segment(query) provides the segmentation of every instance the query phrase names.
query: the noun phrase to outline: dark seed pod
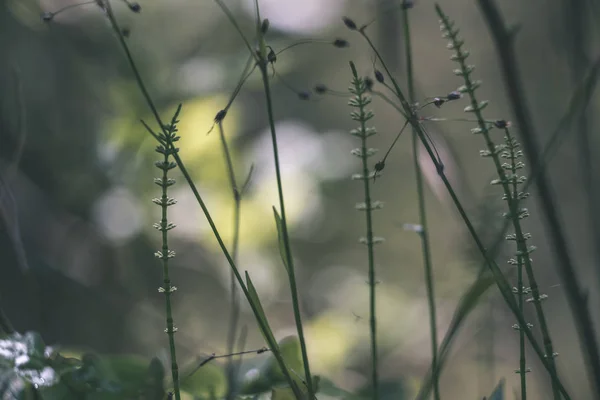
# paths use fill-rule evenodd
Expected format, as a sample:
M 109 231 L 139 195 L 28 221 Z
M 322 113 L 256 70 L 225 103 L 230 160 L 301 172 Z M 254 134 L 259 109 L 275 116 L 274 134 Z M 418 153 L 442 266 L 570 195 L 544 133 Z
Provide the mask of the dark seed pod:
M 316 93 L 321 95 L 326 93 L 328 90 L 327 86 L 324 84 L 320 83 L 320 84 L 315 85 L 314 89 Z
M 214 120 L 215 123 L 219 123 L 223 121 L 227 113 L 227 110 L 223 109 L 218 112 L 215 117 Z
M 270 23 L 268 19 L 264 19 L 262 22 L 260 30 L 263 35 L 267 33 L 270 26 Z
M 384 76 L 382 72 L 376 69 L 375 69 L 374 73 L 376 80 L 380 83 L 384 83 Z
M 367 76 L 367 77 L 364 78 L 365 85 L 367 90 L 371 92 L 374 84 L 373 79 Z
M 384 161 L 380 161 L 376 163 L 374 168 L 376 172 L 379 172 L 383 170 L 385 166 L 385 162 Z
M 439 108 L 445 103 L 445 100 L 441 98 L 435 98 L 433 102 L 434 105 Z
M 462 94 L 461 93 L 457 91 L 453 91 L 448 94 L 446 99 L 449 101 L 460 99 L 462 96 Z
M 131 3 L 127 3 L 130 10 L 136 13 L 138 13 L 141 11 L 141 7 L 139 3 L 135 2 Z
M 494 126 L 497 128 L 502 129 L 507 128 L 510 126 L 510 122 L 505 120 L 498 120 L 494 122 Z
M 54 14 L 50 12 L 45 12 L 41 14 L 41 19 L 45 22 L 53 21 L 51 20 L 54 18 Z
M 343 17 L 342 19 L 345 25 L 351 30 L 357 30 L 357 26 L 355 22 L 351 19 L 347 17 Z
M 309 100 L 311 96 L 310 92 L 308 91 L 301 91 L 297 93 L 300 100 Z
M 338 48 L 344 48 L 349 47 L 349 43 L 344 39 L 339 38 L 335 40 L 334 39 L 333 45 Z

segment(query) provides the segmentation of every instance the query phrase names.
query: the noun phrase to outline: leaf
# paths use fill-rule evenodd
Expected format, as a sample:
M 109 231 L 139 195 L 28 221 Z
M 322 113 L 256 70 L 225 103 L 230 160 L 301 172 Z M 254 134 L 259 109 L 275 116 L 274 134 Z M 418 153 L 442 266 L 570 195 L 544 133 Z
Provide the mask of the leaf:
M 278 351 L 275 339 L 265 314 L 257 292 L 247 271 L 245 272 L 246 282 L 247 286 L 249 295 L 256 310 L 256 317 L 261 328 L 263 335 L 271 350 L 272 351 Z M 274 350 L 273 345 L 275 348 Z
M 288 255 L 286 249 L 283 231 L 283 224 L 280 216 L 277 211 L 273 205 L 273 209 L 278 235 L 278 241 L 280 254 L 284 265 L 289 276 L 290 272 L 288 262 Z
M 219 365 L 215 363 L 207 363 L 199 368 L 195 368 L 195 371 L 190 375 L 181 380 L 180 385 L 181 389 L 198 398 L 220 398 L 224 397 L 227 391 L 227 380 L 223 368 Z
M 293 378 L 305 377 L 302 359 L 300 343 L 296 336 L 289 336 L 278 342 L 279 349 L 286 364 L 291 373 Z M 273 384 L 277 384 L 283 382 L 285 378 L 274 356 L 271 355 L 265 369 L 266 374 Z
M 330 397 L 341 398 L 345 400 L 350 400 L 359 399 L 359 396 L 356 395 L 338 387 L 330 380 L 324 377 L 320 377 L 319 388 L 316 392 Z
M 165 389 L 164 385 L 165 369 L 163 365 L 160 360 L 155 356 L 151 361 L 146 372 L 145 384 L 144 393 L 144 398 L 148 400 L 162 400 L 165 396 Z
M 505 378 L 501 379 L 496 387 L 488 399 L 489 400 L 504 400 L 505 398 L 505 394 L 504 396 L 505 390 L 504 391 L 505 385 Z

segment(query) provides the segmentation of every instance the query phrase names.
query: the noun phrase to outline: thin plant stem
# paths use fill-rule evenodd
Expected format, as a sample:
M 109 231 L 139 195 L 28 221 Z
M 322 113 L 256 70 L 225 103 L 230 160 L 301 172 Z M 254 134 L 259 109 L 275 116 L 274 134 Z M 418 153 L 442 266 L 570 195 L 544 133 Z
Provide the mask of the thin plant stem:
M 201 208 L 225 258 L 233 271 L 238 282 L 256 318 L 257 323 L 275 357 L 278 364 L 286 380 L 298 398 L 301 397 L 297 389 L 297 386 L 291 376 L 276 342 L 272 336 L 271 332 L 266 320 L 263 320 L 261 306 L 255 302 L 246 285 L 221 236 L 204 201 L 200 195 L 185 165 L 177 152 L 172 155 L 176 162 L 178 167 L 193 193 L 196 200 Z M 109 0 L 105 0 L 107 15 L 115 33 L 116 33 L 129 65 L 134 75 L 137 84 L 145 99 L 148 106 L 151 110 L 156 121 L 163 132 L 165 132 L 165 127 L 154 103 L 148 92 L 126 42 L 119 27 L 118 23 L 111 8 Z M 162 142 L 161 138 L 146 125 L 145 125 L 150 133 L 157 141 Z
M 462 77 L 465 83 L 465 90 L 470 100 L 470 107 L 478 122 L 478 131 L 484 139 L 499 178 L 498 182 L 502 187 L 509 209 L 509 217 L 513 225 L 517 247 L 517 254 L 523 254 L 519 258 L 525 269 L 533 297 L 533 301 L 543 340 L 544 347 L 552 370 L 550 374 L 557 374 L 554 359 L 554 351 L 545 315 L 541 302 L 539 288 L 534 273 L 529 253 L 531 252 L 527 245 L 527 238 L 523 231 L 520 220 L 524 216 L 517 204 L 518 191 L 513 194 L 509 185 L 511 180 L 516 183 L 517 177 L 508 178 L 505 172 L 496 147 L 490 135 L 491 126 L 485 122 L 482 111 L 487 103 L 479 102 L 475 94 L 478 83 L 472 80 L 469 69 L 465 61 L 466 57 L 462 49 L 463 43 L 457 36 L 458 31 L 452 27 L 450 21 L 437 4 L 436 10 L 451 42 L 455 53 L 455 59 L 460 67 Z M 559 390 L 554 380 L 552 380 L 552 387 L 554 400 L 560 400 Z M 520 286 L 519 291 L 523 290 Z
M 395 93 L 402 106 L 409 115 L 409 123 L 416 129 L 420 139 L 423 144 L 452 200 L 484 260 L 486 264 L 490 269 L 502 296 L 507 305 L 518 321 L 523 328 L 528 339 L 541 362 L 551 375 L 551 378 L 557 380 L 560 391 L 566 399 L 571 399 L 564 387 L 557 377 L 551 373 L 552 369 L 545 356 L 545 353 L 537 342 L 530 329 L 526 327 L 526 322 L 523 315 L 519 310 L 516 301 L 512 295 L 511 287 L 498 266 L 489 256 L 483 243 L 479 237 L 474 227 L 443 170 L 443 164 L 438 160 L 429 143 L 425 132 L 417 117 L 410 107 L 402 91 L 381 56 L 372 42 L 363 30 L 358 31 L 365 39 L 386 71 L 394 86 Z
M 294 316 L 302 355 L 306 382 L 308 390 L 309 398 L 314 398 L 314 389 L 310 369 L 302 320 L 299 305 L 300 302 L 298 294 L 295 272 L 287 224 L 284 198 L 280 167 L 278 146 L 274 120 L 273 104 L 272 102 L 269 75 L 267 69 L 266 58 L 263 62 L 259 62 L 259 68 L 262 74 L 263 86 L 265 92 L 268 118 L 271 135 L 279 200 L 279 204 L 283 239 L 287 263 L 289 267 L 288 272 Z
M 372 204 L 368 162 L 368 158 L 369 150 L 367 146 L 368 129 L 366 124 L 368 112 L 364 107 L 371 100 L 365 97 L 366 87 L 363 80 L 359 77 L 356 69 L 353 63 L 350 64 L 352 70 L 354 90 L 355 97 L 350 101 L 351 105 L 358 107 L 358 111 L 354 112 L 359 118 L 352 117 L 360 123 L 359 130 L 361 142 L 361 148 L 360 153 L 362 164 L 362 178 L 364 186 L 364 194 L 366 221 L 366 241 L 368 252 L 369 297 L 369 315 L 371 347 L 371 364 L 372 396 L 373 400 L 379 400 L 379 394 L 378 353 L 377 338 L 376 299 L 376 276 L 374 256 L 374 243 L 372 213 Z
M 227 141 L 225 137 L 223 126 L 223 122 L 219 120 L 218 124 L 219 134 L 221 142 L 233 198 L 234 202 L 233 219 L 233 229 L 231 249 L 232 260 L 237 264 L 238 258 L 240 223 L 241 199 L 241 193 L 237 185 L 233 163 Z M 239 298 L 236 284 L 235 275 L 232 270 L 230 273 L 230 296 L 231 310 L 227 341 L 227 352 L 232 353 L 234 348 L 237 334 L 237 327 L 239 322 L 240 310 Z M 233 387 L 235 380 L 235 366 L 232 358 L 228 358 L 226 367 L 227 371 L 229 386 L 227 398 L 233 398 L 235 387 Z
M 586 361 L 589 379 L 595 399 L 600 399 L 600 350 L 598 346 L 594 323 L 589 310 L 588 296 L 581 286 L 575 270 L 555 203 L 554 194 L 545 172 L 541 171 L 536 182 L 537 189 L 539 193 L 538 199 L 545 219 L 551 242 L 557 258 L 560 276 L 573 316 L 580 341 L 581 349 Z M 515 62 L 514 39 L 515 30 L 509 31 L 506 27 L 495 2 L 491 0 L 478 0 L 478 4 L 490 29 L 497 48 L 510 102 L 512 106 L 516 121 L 522 133 L 521 137 L 525 153 L 534 165 L 538 164 L 539 154 L 538 147 L 535 139 L 536 135 L 522 88 L 522 82 Z
M 433 392 L 434 400 L 440 400 L 439 379 L 437 373 L 438 355 L 437 332 L 437 325 L 433 270 L 429 240 L 426 204 L 425 198 L 423 176 L 419 160 L 419 145 L 418 134 L 413 126 L 412 143 L 412 148 L 416 182 L 419 213 L 419 224 L 421 227 L 419 234 L 421 241 L 427 297 L 429 310 L 430 333 L 433 375 Z M 410 24 L 409 9 L 405 7 L 402 12 L 404 32 L 404 39 L 407 76 L 408 97 L 411 104 L 415 103 L 415 95 Z
M 518 328 L 519 336 L 519 372 L 520 378 L 521 400 L 527 400 L 527 385 L 526 376 L 527 372 L 525 346 L 525 336 L 522 330 Z M 525 289 L 523 279 L 523 256 L 517 254 L 517 287 L 516 294 L 520 311 L 524 314 L 524 301 Z M 506 127 L 505 131 L 507 147 L 510 154 L 510 168 L 513 175 L 517 173 L 520 168 L 515 160 L 519 157 L 517 153 L 516 140 L 513 139 L 510 132 Z M 517 198 L 519 193 L 518 182 L 513 179 L 511 191 L 511 198 Z
M 160 290 L 165 296 L 166 319 L 167 327 L 166 331 L 168 338 L 171 361 L 171 369 L 175 399 L 181 400 L 179 376 L 179 370 L 176 353 L 175 336 L 176 329 L 174 326 L 171 299 L 171 297 L 176 288 L 172 286 L 169 274 L 169 261 L 172 252 L 169 247 L 168 242 L 168 232 L 169 228 L 168 215 L 168 208 L 171 204 L 168 195 L 168 189 L 170 185 L 168 174 L 169 168 L 167 167 L 170 162 L 169 158 L 170 154 L 165 147 L 161 146 L 163 150 L 162 177 L 160 181 L 161 183 L 162 195 L 160 199 L 161 213 L 161 219 L 159 224 L 162 242 L 161 252 L 155 254 L 162 260 L 163 268 L 163 286 Z M 174 117 L 171 125 L 170 130 L 174 129 L 176 117 Z M 167 132 L 170 136 L 175 131 Z M 179 114 L 180 107 L 176 113 Z
M 305 339 L 296 279 L 287 222 L 283 189 L 283 185 L 281 175 L 274 111 L 268 70 L 267 47 L 261 27 L 262 23 L 258 4 L 258 0 L 255 0 L 255 6 L 257 15 L 256 28 L 256 32 L 259 45 L 257 55 L 258 59 L 257 63 L 262 77 L 264 91 L 273 152 L 277 186 L 278 192 L 282 235 L 288 268 L 288 275 L 292 301 L 293 312 L 299 340 L 305 375 L 305 382 L 307 387 L 309 399 L 313 399 L 315 395 Z

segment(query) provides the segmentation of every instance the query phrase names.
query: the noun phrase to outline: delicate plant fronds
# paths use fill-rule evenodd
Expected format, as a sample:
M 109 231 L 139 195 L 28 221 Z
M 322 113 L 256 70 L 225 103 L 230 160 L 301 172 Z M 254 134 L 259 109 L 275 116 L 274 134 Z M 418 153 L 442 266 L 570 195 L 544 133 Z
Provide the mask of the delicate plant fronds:
M 236 279 L 249 303 L 258 323 L 260 329 L 281 368 L 286 379 L 292 388 L 297 387 L 291 377 L 275 341 L 267 321 L 262 314 L 260 304 L 256 292 L 251 293 L 246 285 L 221 236 L 204 201 L 200 195 L 183 162 L 176 152 L 173 156 L 180 170 L 187 182 L 203 212 L 216 239 L 228 263 L 234 272 Z M 132 56 L 128 46 L 124 39 L 112 9 L 109 1 L 106 1 L 106 12 L 112 27 L 124 51 L 130 67 L 134 74 L 137 84 L 154 116 L 157 123 L 164 133 L 165 127 L 154 103 L 146 87 Z M 153 136 L 161 143 L 161 137 L 154 132 L 145 124 Z
M 395 94 L 400 102 L 402 107 L 409 116 L 409 122 L 416 130 L 419 136 L 440 177 L 478 249 L 494 276 L 498 287 L 504 300 L 523 328 L 527 337 L 540 360 L 549 373 L 552 369 L 545 357 L 545 354 L 530 330 L 525 326 L 526 322 L 512 294 L 511 287 L 498 266 L 489 256 L 472 223 L 465 210 L 452 187 L 443 170 L 443 165 L 437 158 L 431 147 L 418 117 L 407 101 L 406 97 L 375 46 L 372 41 L 362 29 L 358 31 L 363 36 L 383 67 L 386 74 L 392 82 Z M 568 395 L 562 383 L 558 382 L 561 393 L 568 398 Z
M 541 170 L 535 183 L 539 194 L 538 199 L 547 225 L 547 229 L 557 260 L 557 264 L 580 339 L 583 353 L 585 357 L 590 381 L 596 398 L 600 399 L 600 350 L 589 308 L 588 297 L 579 283 L 559 217 L 552 190 L 545 171 Z M 499 55 L 499 59 L 509 97 L 517 125 L 522 133 L 521 137 L 525 153 L 532 164 L 538 165 L 540 156 L 534 129 L 523 90 L 523 85 L 516 65 L 514 48 L 515 30 L 506 27 L 496 4 L 493 0 L 478 0 L 478 4 L 490 29 Z
M 465 63 L 470 53 L 463 49 L 464 41 L 458 37 L 458 29 L 454 27 L 454 23 L 444 14 L 440 7 L 436 4 L 436 10 L 442 22 L 443 35 L 450 40 L 448 46 L 455 54 L 451 57 L 461 67 L 454 73 L 462 78 L 465 84 L 457 90 L 467 94 L 470 100 L 470 105 L 466 107 L 464 111 L 473 113 L 477 120 L 477 128 L 470 130 L 475 134 L 482 136 L 488 150 L 481 150 L 481 155 L 492 159 L 498 176 L 492 183 L 502 187 L 509 211 L 504 217 L 511 220 L 514 231 L 508 238 L 515 241 L 517 249 L 516 259 L 509 260 L 519 269 L 519 277 L 523 266 L 526 271 L 530 289 L 520 284 L 515 288 L 520 307 L 526 290 L 531 290 L 545 350 L 552 370 L 550 373 L 556 375 L 553 346 L 541 302 L 544 297 L 541 297 L 529 255 L 536 247 L 526 245 L 530 235 L 524 232 L 520 221 L 529 215 L 527 209 L 516 205 L 528 197 L 528 193 L 517 190 L 518 186 L 526 181 L 526 177 L 518 175 L 524 164 L 515 160 L 521 156 L 517 141 L 513 140 L 508 129 L 509 124 L 504 121 L 498 121 L 492 125 L 485 122 L 482 112 L 488 101 L 478 101 L 475 92 L 481 83 L 471 78 L 474 67 Z M 507 136 L 506 145 L 497 145 L 493 142 L 490 133 L 495 128 L 504 129 Z M 525 392 L 525 375 L 527 371 L 524 366 L 518 370 L 521 377 L 522 392 Z M 555 400 L 559 400 L 560 396 L 555 380 L 552 380 L 553 394 Z M 511 164 L 503 164 L 500 157 L 508 159 Z M 524 363 L 524 346 L 521 356 L 522 363 Z M 516 325 L 516 329 L 520 331 L 521 325 Z
M 419 209 L 419 224 L 421 228 L 418 232 L 421 242 L 429 315 L 430 332 L 432 363 L 433 396 L 434 400 L 440 400 L 440 394 L 438 372 L 438 355 L 437 332 L 437 324 L 433 270 L 429 240 L 426 205 L 423 176 L 419 162 L 419 145 L 418 134 L 413 126 L 412 145 L 413 158 L 416 181 L 418 205 Z M 402 15 L 403 19 L 405 56 L 406 61 L 408 96 L 411 104 L 415 104 L 416 101 L 415 96 L 412 54 L 412 46 L 410 24 L 409 11 L 409 7 L 403 7 Z
M 361 139 L 361 147 L 352 151 L 352 154 L 360 158 L 362 162 L 362 173 L 358 175 L 363 182 L 364 188 L 364 209 L 366 217 L 366 239 L 362 242 L 367 245 L 368 255 L 369 294 L 371 358 L 372 399 L 379 400 L 379 384 L 376 307 L 376 276 L 374 256 L 374 246 L 376 241 L 373 232 L 372 212 L 375 208 L 371 198 L 370 177 L 375 178 L 378 173 L 377 168 L 371 173 L 368 166 L 368 158 L 376 151 L 367 147 L 367 138 L 376 134 L 376 128 L 367 126 L 367 122 L 373 118 L 373 112 L 365 108 L 371 101 L 364 79 L 358 76 L 355 66 L 351 61 L 350 65 L 353 77 L 352 85 L 349 89 L 353 95 L 350 99 L 348 104 L 356 110 L 351 112 L 351 118 L 359 123 L 359 127 L 351 131 L 352 135 Z
M 179 400 L 181 397 L 179 384 L 179 369 L 176 355 L 175 334 L 178 330 L 174 325 L 172 309 L 171 297 L 178 287 L 172 285 L 169 274 L 169 260 L 175 256 L 175 252 L 169 248 L 168 239 L 168 233 L 171 229 L 175 228 L 175 224 L 168 222 L 168 207 L 176 204 L 176 200 L 168 196 L 168 189 L 175 183 L 174 179 L 168 177 L 169 171 L 177 166 L 169 158 L 180 150 L 174 144 L 179 138 L 177 131 L 178 116 L 181 110 L 181 105 L 179 105 L 169 125 L 165 127 L 165 134 L 160 134 L 164 143 L 159 144 L 155 151 L 163 155 L 163 160 L 155 163 L 156 167 L 162 171 L 162 176 L 159 178 L 155 178 L 154 182 L 161 187 L 161 197 L 152 199 L 153 202 L 161 207 L 161 218 L 159 222 L 154 224 L 153 227 L 161 232 L 162 245 L 160 250 L 153 255 L 162 261 L 163 267 L 163 286 L 159 287 L 159 292 L 165 295 L 166 316 L 166 323 L 167 327 L 165 330 L 168 336 L 171 364 L 171 368 L 174 390 L 175 399 Z

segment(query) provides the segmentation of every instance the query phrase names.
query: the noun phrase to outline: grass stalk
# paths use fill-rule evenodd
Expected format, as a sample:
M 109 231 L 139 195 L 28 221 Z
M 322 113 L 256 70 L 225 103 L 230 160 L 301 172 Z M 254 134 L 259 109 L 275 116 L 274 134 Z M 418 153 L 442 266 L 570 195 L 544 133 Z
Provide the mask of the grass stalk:
M 267 47 L 264 36 L 265 32 L 261 30 L 262 24 L 258 0 L 255 3 L 257 18 L 256 25 L 257 23 L 256 32 L 259 44 L 257 53 L 258 59 L 257 63 L 262 77 L 269 126 L 271 137 L 278 193 L 281 223 L 281 232 L 284 245 L 285 253 L 288 269 L 288 275 L 291 294 L 294 317 L 300 345 L 305 375 L 305 381 L 310 399 L 315 398 L 315 393 L 306 344 L 301 313 L 294 265 L 286 215 L 282 180 L 281 173 L 273 104 L 270 83 L 270 75 L 268 69 L 269 62 L 268 58 Z
M 262 28 L 263 24 L 260 15 L 258 0 L 255 1 L 256 19 L 256 36 L 258 43 L 258 50 L 254 50 L 229 9 L 221 0 L 215 0 L 239 35 L 242 39 L 249 52 L 255 59 L 261 74 L 265 96 L 269 126 L 271 136 L 278 192 L 281 223 L 281 232 L 284 249 L 291 295 L 294 317 L 300 344 L 306 383 L 309 398 L 313 399 L 315 392 L 309 362 L 301 314 L 294 266 L 288 229 L 280 167 L 275 121 L 270 83 L 270 75 L 268 69 L 269 61 L 266 44 Z
M 426 204 L 424 189 L 424 180 L 423 175 L 419 161 L 419 143 L 418 135 L 414 127 L 412 129 L 412 148 L 416 182 L 419 213 L 419 224 L 422 228 L 419 234 L 421 243 L 424 266 L 425 280 L 429 313 L 430 332 L 431 342 L 433 381 L 433 394 L 434 400 L 440 400 L 439 379 L 437 375 L 438 354 L 437 331 L 437 323 L 435 297 L 433 271 L 429 241 Z M 403 18 L 404 38 L 408 95 L 411 104 L 415 104 L 416 100 L 415 96 L 413 66 L 412 55 L 412 47 L 409 12 L 409 7 L 403 7 L 402 18 Z
M 539 194 L 538 198 L 552 245 L 558 262 L 559 272 L 572 313 L 580 340 L 580 345 L 586 361 L 588 376 L 595 398 L 600 400 L 600 352 L 594 327 L 594 322 L 589 311 L 588 296 L 584 291 L 579 282 L 566 241 L 556 205 L 553 192 L 545 171 L 540 171 L 536 186 Z M 478 4 L 491 31 L 498 53 L 508 95 L 516 121 L 522 134 L 523 147 L 528 158 L 534 165 L 538 164 L 539 152 L 536 140 L 536 133 L 534 129 L 523 90 L 523 85 L 515 61 L 514 40 L 516 31 L 507 29 L 495 2 L 491 0 L 478 0 Z
M 299 303 L 299 299 L 293 260 L 286 216 L 282 181 L 281 176 L 278 147 L 274 119 L 273 104 L 271 94 L 269 74 L 267 68 L 267 61 L 265 57 L 259 64 L 259 69 L 261 73 L 266 100 L 269 125 L 271 135 L 279 200 L 279 204 L 281 220 L 282 234 L 288 268 L 288 273 L 294 317 L 301 349 L 306 382 L 309 398 L 314 398 L 314 391 L 307 350 L 302 320 Z
M 367 95 L 367 89 L 363 79 L 359 77 L 356 69 L 352 61 L 350 65 L 353 77 L 351 92 L 354 96 L 350 99 L 349 104 L 358 110 L 351 113 L 352 119 L 359 122 L 360 126 L 352 133 L 361 139 L 361 147 L 354 153 L 361 158 L 362 164 L 362 173 L 361 177 L 364 187 L 364 209 L 366 217 L 366 243 L 368 251 L 369 302 L 369 318 L 371 349 L 371 362 L 372 398 L 375 400 L 379 400 L 379 383 L 378 360 L 376 305 L 376 276 L 374 256 L 374 251 L 375 239 L 373 233 L 373 223 L 372 212 L 375 207 L 371 197 L 370 179 L 371 175 L 369 171 L 368 158 L 373 152 L 367 147 L 367 138 L 375 133 L 374 128 L 367 127 L 366 122 L 373 117 L 373 113 L 365 108 L 371 101 L 371 97 Z M 376 175 L 378 171 L 374 171 L 373 179 Z

